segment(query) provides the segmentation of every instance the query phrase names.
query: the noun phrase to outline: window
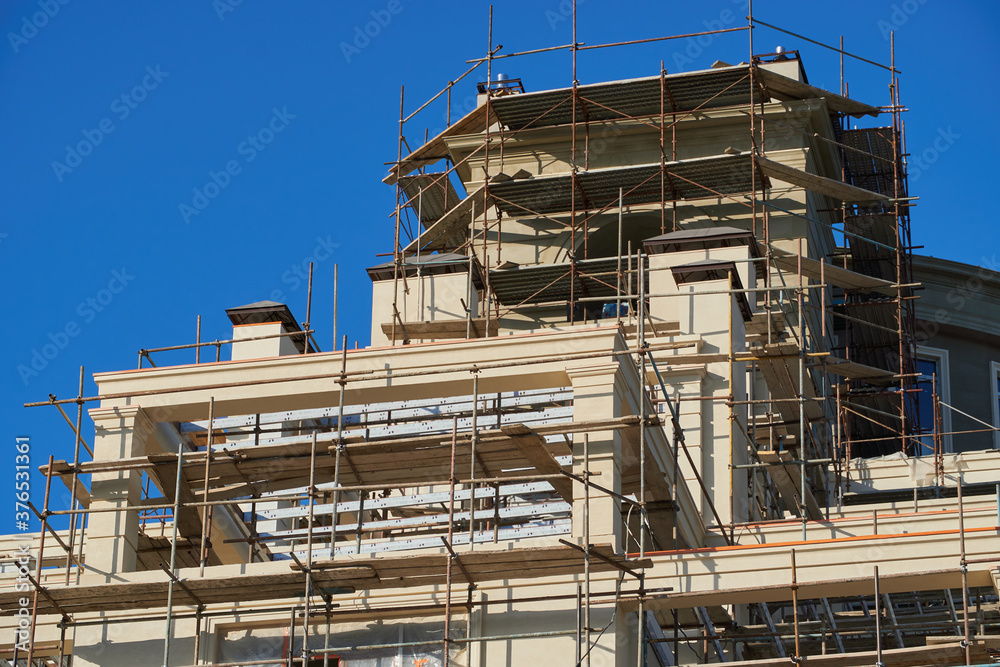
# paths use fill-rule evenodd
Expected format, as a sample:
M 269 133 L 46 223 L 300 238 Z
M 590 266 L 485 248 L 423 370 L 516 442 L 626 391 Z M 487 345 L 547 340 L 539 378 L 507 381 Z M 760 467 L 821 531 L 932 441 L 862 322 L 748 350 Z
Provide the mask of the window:
M 993 416 L 992 423 L 995 428 L 1000 428 L 1000 362 L 991 361 L 990 382 L 990 393 L 992 397 L 992 406 Z M 995 431 L 993 435 L 995 449 L 1000 449 L 1000 431 Z
M 948 359 L 948 351 L 944 349 L 918 346 L 917 351 L 917 370 L 920 374 L 916 387 L 919 391 L 916 402 L 916 431 L 921 434 L 918 438 L 922 446 L 916 455 L 930 455 L 934 450 L 933 433 L 935 429 L 933 392 L 936 386 L 938 399 L 945 404 L 950 404 L 950 377 Z M 941 407 L 941 432 L 947 434 L 951 432 L 951 417 L 949 408 Z M 952 452 L 952 435 L 943 435 L 941 439 L 944 452 Z
M 917 359 L 917 370 L 920 374 L 917 383 L 917 389 L 921 390 L 917 397 L 916 423 L 917 428 L 913 429 L 918 433 L 931 435 L 922 435 L 918 438 L 922 445 L 921 451 L 916 454 L 923 454 L 932 453 L 934 449 L 933 437 L 935 413 L 934 408 L 933 393 L 935 388 L 934 377 L 940 377 L 935 360 Z

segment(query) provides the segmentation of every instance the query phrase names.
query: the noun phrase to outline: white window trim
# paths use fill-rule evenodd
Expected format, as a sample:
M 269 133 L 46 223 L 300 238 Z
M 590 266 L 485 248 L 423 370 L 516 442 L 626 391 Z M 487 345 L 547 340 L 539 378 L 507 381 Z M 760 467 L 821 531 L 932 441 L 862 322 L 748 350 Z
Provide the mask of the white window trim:
M 995 427 L 1000 427 L 1000 394 L 1000 390 L 998 390 L 998 377 L 1000 377 L 1000 362 L 995 361 L 991 361 L 990 366 L 990 392 L 992 407 L 992 425 Z M 994 445 L 994 449 L 1000 449 L 1000 431 L 994 431 L 993 435 Z
M 950 374 L 949 353 L 947 349 L 917 345 L 917 359 L 921 358 L 936 361 L 938 373 L 938 392 L 941 402 L 951 405 L 950 382 Z M 941 436 L 943 453 L 953 453 L 952 422 L 951 410 L 944 406 L 941 411 L 942 417 L 942 430 L 946 435 Z

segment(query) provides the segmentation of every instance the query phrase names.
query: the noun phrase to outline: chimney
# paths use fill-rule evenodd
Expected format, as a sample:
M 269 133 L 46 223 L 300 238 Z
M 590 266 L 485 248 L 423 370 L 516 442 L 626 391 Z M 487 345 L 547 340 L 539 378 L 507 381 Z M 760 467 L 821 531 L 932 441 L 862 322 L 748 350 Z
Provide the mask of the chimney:
M 277 335 L 294 332 L 302 332 L 301 328 L 286 305 L 272 301 L 263 301 L 225 310 L 233 325 L 232 361 L 237 361 L 300 354 L 304 353 L 305 345 L 304 335 L 284 336 Z

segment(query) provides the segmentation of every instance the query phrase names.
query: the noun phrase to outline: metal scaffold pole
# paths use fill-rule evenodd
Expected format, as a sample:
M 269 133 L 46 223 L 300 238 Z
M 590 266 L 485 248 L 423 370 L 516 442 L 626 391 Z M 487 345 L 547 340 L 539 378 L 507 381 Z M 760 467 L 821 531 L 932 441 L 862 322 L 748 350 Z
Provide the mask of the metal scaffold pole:
M 591 615 L 591 585 L 590 540 L 590 458 L 589 433 L 583 433 L 583 457 L 584 461 L 583 478 L 587 482 L 584 486 L 583 524 L 584 544 L 584 654 L 585 667 L 591 667 L 591 653 L 592 647 L 591 632 L 592 628 Z
M 331 559 L 336 557 L 336 541 L 338 521 L 338 504 L 340 489 L 341 460 L 346 449 L 344 443 L 343 432 L 345 396 L 347 380 L 346 376 L 347 336 L 344 334 L 341 355 L 341 371 L 337 383 L 339 387 L 337 429 L 337 434 L 332 499 L 333 509 L 330 541 Z
M 178 537 L 178 520 L 181 504 L 181 495 L 183 480 L 184 443 L 178 443 L 177 469 L 174 492 L 171 545 L 169 566 L 170 580 L 168 584 L 168 590 L 166 612 L 166 621 L 162 667 L 168 667 L 169 663 L 170 644 L 173 633 L 173 621 L 172 617 L 173 607 L 174 580 L 177 574 L 176 564 Z
M 308 494 L 307 534 L 305 576 L 303 627 L 303 635 L 301 655 L 303 665 L 308 665 L 310 654 L 308 646 L 310 615 L 310 605 L 313 592 L 313 536 L 316 496 L 317 491 L 315 484 L 317 444 L 317 432 L 313 430 L 311 439 Z M 359 527 L 361 518 L 359 513 Z
M 444 626 L 442 666 L 448 667 L 450 659 L 450 645 L 452 581 L 453 563 L 456 557 L 452 549 L 452 545 L 454 537 L 455 495 L 457 479 L 456 472 L 457 440 L 458 421 L 456 416 L 452 423 L 449 482 L 448 530 L 445 545 L 449 553 L 446 562 L 446 575 Z M 470 512 L 470 520 L 473 513 Z
M 208 425 L 206 435 L 204 474 L 204 482 L 202 500 L 207 503 L 209 495 L 211 465 L 215 398 L 209 397 Z M 204 576 L 206 566 L 210 552 L 211 516 L 212 508 L 207 505 L 203 508 L 200 542 L 199 546 L 200 554 L 200 576 Z
M 401 270 L 403 273 L 403 279 L 405 285 L 405 271 L 403 265 L 403 259 L 401 255 L 400 237 L 402 188 L 398 178 L 395 184 L 395 201 L 393 262 L 394 266 L 393 279 L 393 289 L 391 337 L 390 345 L 395 346 L 397 337 L 396 332 L 397 323 L 403 324 L 398 308 L 398 288 Z M 405 122 L 404 115 L 404 87 L 400 86 L 400 91 L 398 140 L 397 155 L 397 165 L 402 164 L 402 152 L 404 141 L 403 127 Z M 346 350 L 346 335 L 343 342 Z M 401 333 L 405 337 L 405 331 Z
M 969 602 L 968 571 L 966 552 L 963 493 L 963 482 L 962 473 L 958 472 L 956 477 L 958 506 L 959 537 L 960 549 L 960 566 L 962 578 L 963 610 L 963 643 L 965 654 L 965 665 L 971 665 L 971 633 L 969 613 L 970 600 Z
M 640 381 L 640 391 L 639 462 L 640 466 L 639 479 L 640 488 L 639 499 L 640 518 L 639 525 L 639 549 L 641 558 L 645 558 L 646 548 L 646 526 L 648 522 L 646 507 L 646 445 L 647 391 L 645 328 L 646 311 L 645 298 L 645 281 L 644 258 L 642 254 L 638 253 L 638 263 L 639 319 L 637 331 L 637 350 L 639 359 Z M 640 633 L 643 626 L 640 622 Z
M 48 527 L 49 503 L 53 458 L 50 454 L 48 470 L 46 476 L 46 482 L 43 507 L 43 514 L 41 518 L 42 528 L 39 538 L 39 549 L 36 562 L 34 586 L 32 601 L 31 621 L 29 631 L 27 658 L 27 666 L 33 665 L 34 643 L 38 612 L 38 601 L 42 578 L 41 572 L 43 563 L 46 532 Z
M 71 509 L 76 510 L 78 506 L 77 488 L 81 483 L 77 472 L 80 462 L 80 454 L 82 427 L 85 372 L 84 366 L 81 365 L 79 375 L 79 387 L 77 399 L 76 436 L 75 442 L 73 467 L 74 471 L 71 486 Z M 65 576 L 65 585 L 69 585 L 72 560 L 72 554 L 75 544 L 78 522 L 80 527 L 80 540 L 82 545 L 84 527 L 86 523 L 86 516 L 80 517 L 79 523 L 75 514 L 70 524 L 67 553 L 65 564 L 66 571 Z M 81 575 L 80 568 L 76 570 L 76 582 L 78 583 Z
M 469 504 L 470 516 L 468 537 L 469 543 L 469 550 L 473 551 L 475 547 L 475 515 L 477 506 L 476 493 L 477 486 L 475 481 L 476 477 L 478 436 L 479 432 L 478 416 L 479 412 L 479 372 L 473 370 L 473 394 L 471 434 L 470 439 L 470 478 L 470 500 Z

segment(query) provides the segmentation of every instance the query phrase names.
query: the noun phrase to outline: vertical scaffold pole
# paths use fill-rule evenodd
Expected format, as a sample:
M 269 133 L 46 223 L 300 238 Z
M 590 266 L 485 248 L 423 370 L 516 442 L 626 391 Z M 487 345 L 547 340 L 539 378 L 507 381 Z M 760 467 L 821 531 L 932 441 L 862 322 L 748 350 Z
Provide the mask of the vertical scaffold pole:
M 37 618 L 37 612 L 39 593 L 39 588 L 42 584 L 41 573 L 44 556 L 45 539 L 48 528 L 48 510 L 54 457 L 50 454 L 46 475 L 46 482 L 43 506 L 42 522 L 35 572 L 35 586 L 33 591 L 31 621 L 26 664 L 30 667 L 33 663 L 33 657 L 35 630 Z M 12 664 L 17 664 L 16 658 Z M 15 648 L 19 645 L 15 641 Z M 68 556 L 72 556 L 71 551 Z
M 336 557 L 336 537 L 338 521 L 338 509 L 341 461 L 344 449 L 343 432 L 344 407 L 346 388 L 346 370 L 347 336 L 343 335 L 341 372 L 338 381 L 340 387 L 338 411 L 337 436 L 337 447 L 335 455 L 334 485 L 332 497 L 333 508 L 330 543 L 331 547 L 331 559 Z
M 424 300 L 423 277 L 420 254 L 423 227 L 422 226 L 422 214 L 424 190 L 421 186 L 418 191 L 417 200 L 417 233 L 415 249 L 415 255 L 417 286 L 417 320 L 424 320 Z
M 639 367 L 640 373 L 640 400 L 641 404 L 640 413 L 639 446 L 640 450 L 639 459 L 640 466 L 639 479 L 640 486 L 639 503 L 640 510 L 639 541 L 640 558 L 645 558 L 646 538 L 645 527 L 647 523 L 646 508 L 646 489 L 645 476 L 646 454 L 646 435 L 647 401 L 646 388 L 647 384 L 646 365 L 645 321 L 646 317 L 645 296 L 645 262 L 641 252 L 637 252 L 638 260 L 639 321 L 637 331 L 637 342 L 640 361 Z M 642 627 L 640 622 L 640 633 Z
M 333 312 L 333 349 L 335 352 L 337 348 L 338 336 L 337 328 L 338 320 L 338 310 L 339 288 L 339 266 L 335 262 L 334 267 L 334 283 L 333 287 L 334 291 Z
M 307 490 L 308 513 L 307 518 L 307 534 L 306 557 L 304 603 L 303 640 L 301 653 L 303 665 L 307 665 L 309 661 L 308 639 L 309 635 L 310 611 L 310 603 L 313 585 L 312 578 L 314 514 L 316 497 L 315 479 L 317 443 L 317 433 L 315 428 L 312 433 L 310 456 L 309 486 Z M 360 524 L 360 510 L 359 512 L 359 526 Z
M 840 51 L 839 55 L 840 61 L 840 95 L 845 97 L 844 86 L 844 38 L 842 34 L 840 37 Z
M 579 667 L 582 661 L 583 631 L 583 621 L 582 617 L 583 611 L 583 588 L 581 584 L 577 584 L 577 591 L 576 638 L 576 649 L 575 666 Z
M 178 518 L 180 510 L 180 500 L 183 477 L 184 445 L 182 441 L 178 446 L 177 471 L 175 483 L 175 497 L 173 505 L 171 548 L 169 569 L 171 575 L 168 582 L 168 592 L 164 646 L 162 666 L 167 667 L 169 663 L 170 642 L 173 632 L 172 608 L 174 587 L 174 577 L 176 577 L 176 563 L 178 528 Z
M 577 179 L 577 113 L 578 101 L 577 60 L 577 11 L 576 0 L 573 0 L 572 13 L 572 38 L 571 53 L 572 59 L 571 134 L 570 160 L 571 164 L 570 209 L 570 285 L 569 320 L 571 325 L 575 323 L 575 294 L 577 249 L 576 245 L 576 196 L 578 184 Z
M 583 476 L 584 482 L 584 506 L 583 515 L 584 545 L 585 549 L 584 558 L 584 652 L 586 667 L 591 667 L 591 587 L 590 564 L 590 481 L 589 433 L 583 433 L 584 465 Z
M 294 604 L 291 606 L 290 613 L 289 626 L 287 632 L 287 651 L 286 653 L 287 667 L 292 667 L 294 659 L 295 622 L 296 608 Z
M 457 478 L 456 470 L 458 417 L 453 417 L 449 474 L 449 514 L 447 544 L 446 578 L 443 651 L 442 666 L 448 667 L 450 655 L 450 624 L 452 585 L 452 564 L 455 557 L 452 545 L 454 533 L 455 494 Z
M 793 610 L 795 657 L 793 662 L 797 663 L 801 662 L 799 620 L 798 593 L 796 560 L 795 555 L 795 551 L 793 548 L 790 553 L 791 557 L 791 590 Z
M 665 165 L 666 161 L 665 148 L 665 73 L 663 61 L 661 59 L 659 77 L 660 91 L 660 119 L 659 117 L 660 166 L 660 234 L 665 234 L 665 227 L 666 185 L 666 170 Z
M 622 264 L 621 259 L 623 224 L 623 188 L 619 187 L 617 243 L 616 254 L 616 321 L 619 326 L 621 325 L 622 289 Z
M 896 77 L 895 62 L 894 30 L 890 39 L 891 52 L 891 67 L 892 71 L 891 102 L 893 109 L 894 189 L 894 207 L 897 235 L 897 285 L 901 285 L 908 276 L 904 274 L 904 243 L 908 242 L 900 229 L 902 222 L 902 210 L 900 206 L 899 198 L 902 194 L 899 190 L 899 180 L 901 176 L 899 161 L 901 132 L 898 99 L 898 81 Z M 906 353 L 907 346 L 904 334 L 905 305 L 901 288 L 897 287 L 896 296 L 899 326 L 899 371 L 901 375 L 909 374 L 910 369 Z M 900 391 L 901 430 L 903 441 L 903 448 L 905 449 L 907 431 L 911 428 L 907 421 L 906 400 L 911 395 L 904 391 Z M 901 380 L 901 389 L 912 382 L 912 377 Z M 910 251 L 905 249 L 907 256 Z
M 483 219 L 482 240 L 483 264 L 485 275 L 485 283 L 483 292 L 485 312 L 486 316 L 483 337 L 489 336 L 491 298 L 489 281 L 488 242 L 489 183 L 491 178 L 490 159 L 491 127 L 489 120 L 492 110 L 492 97 L 491 93 L 493 48 L 492 43 L 493 15 L 493 7 L 491 3 L 489 11 L 487 62 L 487 81 L 485 101 L 485 113 L 487 118 L 484 143 L 483 170 L 483 194 L 482 211 Z M 475 251 L 474 246 L 470 240 L 470 250 Z M 475 219 L 473 210 L 472 223 L 474 227 Z
M 402 148 L 404 140 L 403 130 L 404 124 L 404 87 L 400 87 L 398 144 L 397 153 L 395 195 L 395 221 L 393 259 L 394 268 L 393 289 L 393 309 L 390 346 L 395 346 L 397 321 L 401 319 L 398 310 L 398 286 L 402 261 L 400 252 L 401 196 L 401 188 L 399 178 L 402 171 Z M 346 349 L 346 335 L 343 342 Z M 333 518 L 336 520 L 336 513 Z
M 757 190 L 756 133 L 756 125 L 754 104 L 755 66 L 754 60 L 753 17 L 753 7 L 752 0 L 748 0 L 748 14 L 746 18 L 748 22 L 749 56 L 749 70 L 748 68 L 750 94 L 749 105 L 751 165 L 752 221 L 752 228 L 755 238 L 757 234 L 757 215 L 756 196 Z M 765 248 L 769 253 L 769 248 Z
M 639 579 L 638 606 L 638 634 L 637 667 L 646 667 L 646 625 L 644 601 L 645 590 L 644 589 L 644 574 L 640 574 Z
M 736 409 L 732 402 L 736 400 L 734 389 L 734 378 L 735 374 L 734 365 L 734 322 L 733 313 L 734 301 L 738 298 L 736 293 L 730 292 L 728 296 L 727 311 L 728 326 L 727 331 L 727 386 L 729 406 L 728 429 L 729 484 L 730 488 L 730 540 L 735 542 L 736 510 L 737 506 L 736 502 L 735 485 L 737 470 L 735 466 L 735 431 Z M 730 290 L 734 287 L 734 276 L 731 271 L 728 276 Z M 720 530 L 724 532 L 726 527 L 720 525 Z
M 828 384 L 827 357 L 823 356 L 822 361 L 821 383 L 822 389 L 821 395 L 824 415 L 823 427 L 826 438 L 827 458 L 834 460 L 834 454 L 829 419 Z M 821 328 L 820 343 L 822 351 L 828 351 L 827 328 L 827 306 L 825 266 L 825 257 L 820 257 L 820 285 L 825 286 L 820 288 L 820 295 L 821 299 L 820 308 Z M 830 520 L 830 498 L 832 491 L 832 470 L 828 465 L 826 469 L 825 480 L 826 491 L 825 496 L 825 519 Z
M 75 544 L 77 526 L 79 521 L 81 534 L 80 539 L 82 544 L 83 538 L 82 532 L 86 516 L 75 513 L 79 505 L 77 495 L 78 484 L 80 484 L 79 477 L 80 453 L 84 404 L 83 398 L 84 394 L 85 368 L 81 365 L 79 375 L 79 381 L 77 401 L 77 411 L 73 469 L 71 489 L 71 516 L 66 561 L 65 586 L 70 584 L 70 569 L 73 558 L 73 551 Z M 77 566 L 76 575 L 76 581 L 78 584 L 81 573 Z
M 307 289 L 306 320 L 304 324 L 304 339 L 303 354 L 308 354 L 310 347 L 310 334 L 308 333 L 311 329 L 311 313 L 312 297 L 313 275 L 314 265 L 311 261 L 309 265 Z
M 969 602 L 968 572 L 966 554 L 963 493 L 962 491 L 963 485 L 962 475 L 959 471 L 957 476 L 958 512 L 960 549 L 960 563 L 962 579 L 963 607 L 963 643 L 965 651 L 965 665 L 971 665 L 971 641 L 969 612 L 970 600 Z
M 214 415 L 214 397 L 210 397 L 209 404 L 208 426 L 206 436 L 206 456 L 204 470 L 204 481 L 202 498 L 203 502 L 208 503 L 211 464 Z M 202 509 L 202 521 L 200 545 L 200 576 L 204 576 L 206 564 L 209 557 L 210 543 L 211 521 L 210 517 L 212 509 L 207 503 Z
M 466 339 L 472 339 L 472 327 L 473 313 L 472 308 L 474 257 L 474 248 L 470 245 L 469 252 L 467 278 L 466 313 Z M 471 214 L 470 219 L 473 225 L 475 220 L 475 201 L 471 202 Z
M 876 647 L 877 657 L 876 667 L 884 667 L 882 647 L 881 610 L 880 581 L 879 583 L 879 569 L 877 565 L 874 568 L 874 604 L 875 608 L 874 612 L 875 620 Z
M 806 465 L 807 458 L 805 432 L 806 434 L 805 407 L 806 396 L 805 389 L 805 360 L 807 351 L 805 338 L 804 307 L 803 299 L 804 293 L 804 280 L 802 268 L 803 250 L 803 240 L 800 236 L 798 240 L 797 273 L 798 286 L 797 291 L 798 323 L 799 351 L 798 367 L 799 393 L 798 399 L 799 409 L 799 441 L 798 445 L 800 488 L 800 511 L 802 522 L 802 540 L 806 542 L 808 515 Z
M 331 667 L 329 661 L 330 656 L 329 653 L 331 633 L 331 618 L 332 596 L 328 594 L 324 596 L 326 618 L 325 619 L 324 646 L 323 663 L 323 667 Z
M 478 418 L 479 378 L 478 372 L 473 370 L 473 400 L 471 433 L 470 444 L 470 466 L 471 470 L 470 479 L 470 495 L 469 544 L 469 550 L 474 551 L 474 541 L 476 502 L 476 485 L 475 481 L 476 475 L 477 450 L 478 438 Z

